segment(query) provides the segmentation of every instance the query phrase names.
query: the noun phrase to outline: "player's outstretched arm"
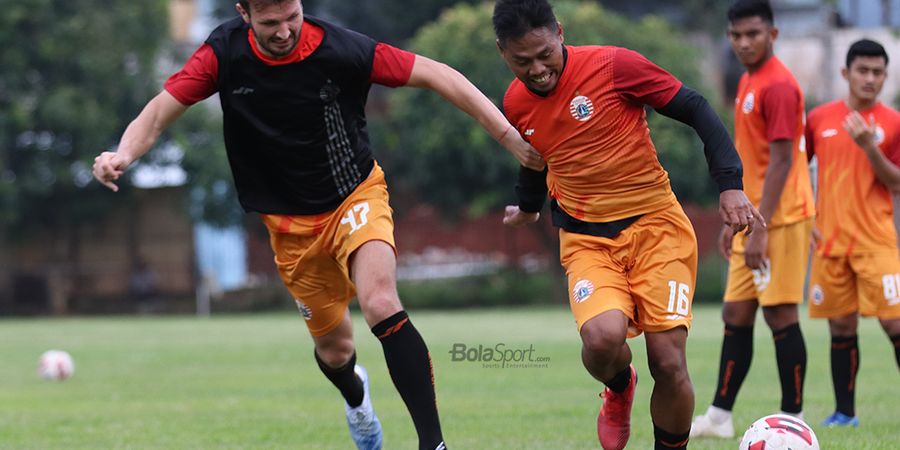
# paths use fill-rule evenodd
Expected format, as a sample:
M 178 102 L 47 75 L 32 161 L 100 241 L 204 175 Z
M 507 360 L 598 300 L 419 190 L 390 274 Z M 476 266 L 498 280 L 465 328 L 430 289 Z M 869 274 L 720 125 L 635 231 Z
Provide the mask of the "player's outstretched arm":
M 724 222 L 735 233 L 747 228 L 749 234 L 754 228 L 764 228 L 766 223 L 764 218 L 748 199 L 742 190 L 742 166 L 740 158 L 724 125 L 703 96 L 688 87 L 682 86 L 673 98 L 664 106 L 656 110 L 662 114 L 679 121 L 693 128 L 704 144 L 704 151 L 711 175 L 717 183 L 720 193 L 720 214 Z
M 536 170 L 543 170 L 545 163 L 539 154 L 524 140 L 493 103 L 462 74 L 447 65 L 416 54 L 414 65 L 407 86 L 426 88 L 434 91 L 477 120 L 486 131 L 505 148 L 512 153 L 523 166 Z
M 147 104 L 139 115 L 129 125 L 123 134 L 116 152 L 103 152 L 95 158 L 93 169 L 93 175 L 101 183 L 116 193 L 119 188 L 114 182 L 122 175 L 129 165 L 149 151 L 162 132 L 182 114 L 189 107 L 179 103 L 168 91 L 163 90 Z

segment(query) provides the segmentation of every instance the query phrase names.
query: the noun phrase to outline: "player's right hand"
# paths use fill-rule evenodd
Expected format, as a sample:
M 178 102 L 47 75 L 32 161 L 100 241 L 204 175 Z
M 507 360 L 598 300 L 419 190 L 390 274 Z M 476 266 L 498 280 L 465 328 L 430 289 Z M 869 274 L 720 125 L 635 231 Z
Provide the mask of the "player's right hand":
M 96 157 L 93 165 L 92 172 L 95 178 L 102 184 L 110 189 L 114 192 L 118 192 L 118 186 L 113 182 L 119 179 L 131 162 L 120 154 L 113 152 L 103 152 Z
M 505 225 L 516 227 L 524 226 L 525 225 L 536 222 L 540 216 L 540 212 L 530 213 L 521 211 L 517 205 L 506 205 L 503 221 Z

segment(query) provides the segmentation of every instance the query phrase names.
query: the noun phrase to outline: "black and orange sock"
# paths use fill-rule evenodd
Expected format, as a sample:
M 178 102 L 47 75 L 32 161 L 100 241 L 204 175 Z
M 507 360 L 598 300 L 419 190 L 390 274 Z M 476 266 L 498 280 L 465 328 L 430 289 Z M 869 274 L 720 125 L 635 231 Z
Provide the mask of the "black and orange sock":
M 690 430 L 680 433 L 672 433 L 661 428 L 654 424 L 655 450 L 687 449 L 689 438 Z
M 858 338 L 856 334 L 852 336 L 831 336 L 831 371 L 837 411 L 848 416 L 855 416 L 855 381 L 859 366 L 859 359 Z
M 400 311 L 372 327 L 372 333 L 381 341 L 387 366 L 394 384 L 410 413 L 419 438 L 419 448 L 423 450 L 433 450 L 443 443 L 443 439 L 437 409 L 432 365 L 426 344 L 419 333 L 410 321 L 405 311 Z
M 354 352 L 350 359 L 344 366 L 337 368 L 330 367 L 323 362 L 318 354 L 314 349 L 314 355 L 320 369 L 326 377 L 334 386 L 338 388 L 348 405 L 352 407 L 360 406 L 364 398 L 364 387 L 362 382 L 356 375 L 354 369 L 356 362 L 356 353 Z
M 618 373 L 611 379 L 604 384 L 612 391 L 617 393 L 621 393 L 625 391 L 628 387 L 631 381 L 632 374 L 630 365 L 625 367 L 622 371 Z
M 738 392 L 748 372 L 752 361 L 753 351 L 753 326 L 741 327 L 725 324 L 717 387 L 712 405 L 728 411 L 732 410 Z
M 893 345 L 895 353 L 895 358 L 898 368 L 900 368 L 900 334 L 897 335 L 891 336 L 890 335 L 890 339 Z
M 781 410 L 788 413 L 798 413 L 802 412 L 803 388 L 807 363 L 807 353 L 799 323 L 795 323 L 780 330 L 773 331 L 773 338 L 775 342 L 776 358 L 782 391 Z

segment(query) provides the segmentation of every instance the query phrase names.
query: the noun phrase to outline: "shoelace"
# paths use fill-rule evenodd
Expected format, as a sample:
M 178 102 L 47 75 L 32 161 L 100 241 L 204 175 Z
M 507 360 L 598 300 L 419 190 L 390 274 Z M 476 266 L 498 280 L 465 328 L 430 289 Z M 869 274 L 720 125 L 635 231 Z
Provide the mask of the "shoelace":
M 601 412 L 609 408 L 610 412 L 618 412 L 622 410 L 625 406 L 620 402 L 618 397 L 625 395 L 625 393 L 617 393 L 612 391 L 607 388 L 599 394 L 600 398 L 604 400 L 604 404 L 607 408 L 601 409 Z
M 374 421 L 370 418 L 366 411 L 361 410 L 357 410 L 351 414 L 351 419 L 356 427 L 358 431 L 364 434 L 369 431 L 372 427 Z

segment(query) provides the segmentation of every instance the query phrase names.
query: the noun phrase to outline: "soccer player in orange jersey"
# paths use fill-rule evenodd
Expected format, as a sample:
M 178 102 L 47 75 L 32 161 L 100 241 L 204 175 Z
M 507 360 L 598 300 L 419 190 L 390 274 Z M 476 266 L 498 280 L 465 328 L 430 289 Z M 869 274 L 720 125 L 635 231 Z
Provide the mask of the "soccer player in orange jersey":
M 521 170 L 518 187 L 519 205 L 506 207 L 505 224 L 519 226 L 537 221 L 549 189 L 553 222 L 560 229 L 561 261 L 567 272 L 571 307 L 583 342 L 582 357 L 586 370 L 606 386 L 597 423 L 598 439 L 605 450 L 624 448 L 630 435 L 630 415 L 637 378 L 627 337 L 645 332 L 650 372 L 655 381 L 650 405 L 657 448 L 687 448 L 694 398 L 685 358 L 686 340 L 692 317 L 691 304 L 696 279 L 697 245 L 693 229 L 671 190 L 667 172 L 661 167 L 647 126 L 645 104 L 694 128 L 704 143 L 707 161 L 720 190 L 720 210 L 726 223 L 738 232 L 754 222 L 753 234 L 765 224 L 742 191 L 741 163 L 726 130 L 705 99 L 638 53 L 620 47 L 563 45 L 563 30 L 546 0 L 500 0 L 495 3 L 493 21 L 500 53 L 515 76 L 505 96 L 503 105 L 510 121 L 547 161 L 548 171 Z
M 325 376 L 343 395 L 347 422 L 356 447 L 362 450 L 382 449 L 382 429 L 371 403 L 367 373 L 357 362 L 348 304 L 356 296 L 364 317 L 381 344 L 389 373 L 409 412 L 419 438 L 419 450 L 445 450 L 435 397 L 433 372 L 427 346 L 400 303 L 395 282 L 396 263 L 392 215 L 383 171 L 374 160 L 366 128 L 365 105 L 371 84 L 418 87 L 431 89 L 474 118 L 523 164 L 544 167 L 540 157 L 509 124 L 497 107 L 461 74 L 445 65 L 304 14 L 300 0 L 240 0 L 235 7 L 240 15 L 220 25 L 127 128 L 116 152 L 102 152 L 95 160 L 93 175 L 114 192 L 125 169 L 148 151 L 163 131 L 193 104 L 217 92 L 223 111 L 225 144 L 239 199 L 245 210 L 260 213 L 269 232 L 279 274 L 296 301 L 313 340 L 315 361 Z
M 769 228 L 748 236 L 735 236 L 727 226 L 723 230 L 719 244 L 721 253 L 730 260 L 722 317 L 725 325 L 717 386 L 712 404 L 705 414 L 697 417 L 692 427 L 692 436 L 733 437 L 734 431 L 731 413 L 738 392 L 749 370 L 753 352 L 753 328 L 758 307 L 762 305 L 764 320 L 772 331 L 782 395 L 780 410 L 784 413 L 802 416 L 802 397 L 806 366 L 806 350 L 799 324 L 797 304 L 802 303 L 814 211 L 814 205 L 803 136 L 804 116 L 804 96 L 792 74 L 773 53 L 773 45 L 778 35 L 769 3 L 764 0 L 738 0 L 728 11 L 728 35 L 733 50 L 747 70 L 740 80 L 735 107 L 735 144 L 744 165 L 744 186 L 749 197 L 766 219 Z
M 877 100 L 887 75 L 888 55 L 879 43 L 865 39 L 852 43 L 846 57 L 846 65 L 841 72 L 849 87 L 848 97 L 819 106 L 810 112 L 806 130 L 808 155 L 818 160 L 817 218 L 809 297 L 811 318 L 828 318 L 831 340 L 831 370 L 836 403 L 836 411 L 823 422 L 824 426 L 859 426 L 854 403 L 856 380 L 860 360 L 857 335 L 858 315 L 878 317 L 882 327 L 893 343 L 899 366 L 900 362 L 900 259 L 897 249 L 897 234 L 894 226 L 891 193 L 900 191 L 900 113 Z

